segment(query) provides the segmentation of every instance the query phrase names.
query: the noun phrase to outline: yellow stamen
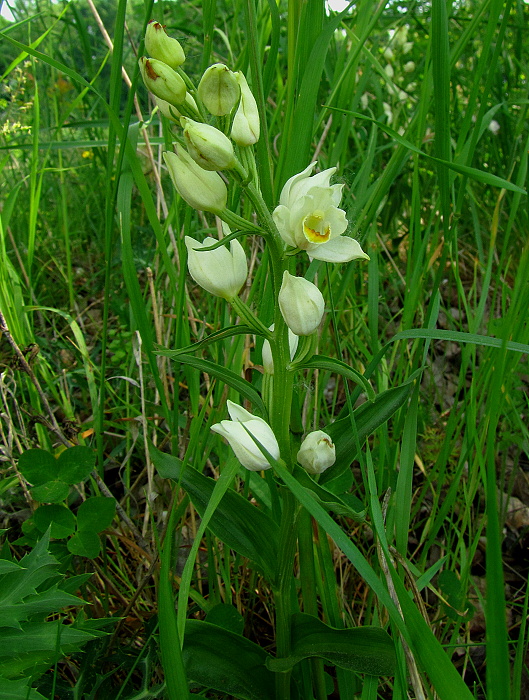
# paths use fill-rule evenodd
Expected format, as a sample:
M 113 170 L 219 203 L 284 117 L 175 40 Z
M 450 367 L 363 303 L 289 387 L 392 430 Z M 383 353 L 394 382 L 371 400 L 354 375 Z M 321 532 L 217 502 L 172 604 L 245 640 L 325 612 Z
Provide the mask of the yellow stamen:
M 325 223 L 322 215 L 314 213 L 305 217 L 303 221 L 303 232 L 308 241 L 312 243 L 323 243 L 329 240 L 331 233 L 330 225 Z

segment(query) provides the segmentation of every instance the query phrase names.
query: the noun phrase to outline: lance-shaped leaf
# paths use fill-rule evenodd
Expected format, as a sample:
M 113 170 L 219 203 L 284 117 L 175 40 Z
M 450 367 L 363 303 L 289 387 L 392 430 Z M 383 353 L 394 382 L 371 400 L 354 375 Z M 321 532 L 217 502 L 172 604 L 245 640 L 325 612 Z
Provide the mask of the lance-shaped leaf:
M 293 474 L 302 487 L 326 510 L 331 511 L 338 515 L 341 515 L 352 518 L 357 521 L 363 521 L 365 516 L 365 508 L 363 508 L 361 501 L 350 494 L 345 493 L 337 495 L 323 487 L 312 479 L 310 475 L 303 469 L 296 465 Z
M 219 379 L 237 391 L 242 396 L 250 401 L 262 414 L 266 416 L 266 409 L 262 400 L 259 394 L 252 384 L 244 379 L 234 372 L 213 362 L 205 360 L 190 355 L 182 354 L 173 359 L 206 373 Z M 164 351 L 162 354 L 167 355 Z
M 314 657 L 322 658 L 330 664 L 346 669 L 375 676 L 390 675 L 394 673 L 396 658 L 394 644 L 390 636 L 382 628 L 365 626 L 351 629 L 337 629 L 330 627 L 313 616 L 302 613 L 297 613 L 292 616 L 292 651 L 288 657 L 267 660 L 267 667 L 276 672 L 285 672 L 304 659 Z
M 278 540 L 278 526 L 271 518 L 249 502 L 241 495 L 230 489 L 225 494 L 210 521 L 209 527 L 214 534 L 230 548 L 255 562 L 271 581 L 275 579 L 277 564 Z M 181 484 L 201 516 L 206 508 L 216 483 L 213 479 L 207 477 L 189 466 L 182 470 L 181 460 L 151 448 L 151 456 L 154 464 L 162 478 L 169 478 Z
M 379 394 L 374 401 L 364 403 L 353 411 L 357 432 L 356 436 L 353 431 L 349 415 L 339 419 L 324 428 L 325 432 L 330 436 L 336 446 L 336 463 L 322 475 L 322 483 L 335 477 L 340 470 L 340 467 L 349 466 L 356 456 L 357 450 L 357 444 L 361 446 L 367 437 L 383 424 L 404 404 L 414 383 L 408 382 L 397 387 L 392 388 Z
M 187 620 L 182 654 L 187 675 L 189 679 L 232 697 L 247 700 L 275 700 L 275 676 L 265 665 L 270 658 L 266 651 L 246 638 L 207 622 L 195 620 Z
M 299 363 L 299 365 L 293 364 L 297 368 L 320 369 L 333 372 L 351 380 L 362 387 L 370 400 L 375 400 L 375 394 L 373 389 L 366 378 L 359 372 L 342 361 L 334 358 L 321 355 L 313 355 L 313 356 Z

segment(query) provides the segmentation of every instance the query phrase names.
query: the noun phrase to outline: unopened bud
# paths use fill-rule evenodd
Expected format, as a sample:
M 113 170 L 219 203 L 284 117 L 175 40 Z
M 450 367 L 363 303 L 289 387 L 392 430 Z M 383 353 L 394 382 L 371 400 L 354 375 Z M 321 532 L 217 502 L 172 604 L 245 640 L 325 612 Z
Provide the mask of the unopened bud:
M 160 60 L 143 57 L 139 59 L 139 65 L 143 80 L 148 90 L 158 97 L 172 105 L 178 105 L 183 103 L 186 98 L 186 87 L 182 78 L 170 67 L 165 63 Z
M 193 208 L 218 214 L 225 209 L 227 200 L 227 188 L 221 177 L 215 172 L 209 172 L 200 167 L 183 148 L 177 145 L 176 154 L 172 152 L 164 152 L 164 159 L 175 187 L 182 198 Z
M 158 97 L 154 95 L 154 100 L 160 111 L 165 117 L 174 122 L 180 124 L 180 118 L 182 115 L 179 109 Z M 185 104 L 196 112 L 198 112 L 196 103 L 192 95 L 188 92 L 185 99 Z
M 147 52 L 152 58 L 157 59 L 174 69 L 175 69 L 185 62 L 185 55 L 181 45 L 177 40 L 168 36 L 163 25 L 155 20 L 151 20 L 147 26 L 145 38 L 145 47 Z
M 312 474 L 320 474 L 334 464 L 336 459 L 336 454 L 335 447 L 329 435 L 320 430 L 309 433 L 303 442 L 297 455 L 297 460 L 302 467 L 308 472 Z
M 240 89 L 235 75 L 228 67 L 221 63 L 217 63 L 210 66 L 204 73 L 200 81 L 198 88 L 198 95 L 206 108 L 210 113 L 216 116 L 223 116 L 229 114 L 237 103 L 239 99 Z
M 283 318 L 292 332 L 299 336 L 309 335 L 316 331 L 323 317 L 324 311 L 324 300 L 322 294 L 316 286 L 304 278 L 291 275 L 288 271 L 284 271 L 282 284 L 278 296 L 278 301 Z
M 233 168 L 235 164 L 235 157 L 232 143 L 224 134 L 213 126 L 201 123 L 182 116 L 181 122 L 184 132 L 184 136 L 190 155 L 198 165 L 204 169 L 209 171 L 229 169 Z
M 239 106 L 234 118 L 232 126 L 231 137 L 238 146 L 248 146 L 257 142 L 260 135 L 260 120 L 256 101 L 242 72 L 237 72 L 236 75 L 239 86 L 240 84 L 241 97 Z

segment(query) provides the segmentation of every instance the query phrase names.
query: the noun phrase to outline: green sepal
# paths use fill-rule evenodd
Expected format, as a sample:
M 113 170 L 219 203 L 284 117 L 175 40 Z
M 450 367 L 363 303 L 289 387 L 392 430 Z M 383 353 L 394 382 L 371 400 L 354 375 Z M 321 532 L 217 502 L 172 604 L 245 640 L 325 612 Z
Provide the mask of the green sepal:
M 270 517 L 230 488 L 224 495 L 209 524 L 209 529 L 230 548 L 253 561 L 261 568 L 269 580 L 275 580 L 277 566 L 279 530 L 277 525 Z M 188 494 L 201 517 L 205 511 L 216 483 L 213 479 L 205 476 L 190 466 L 182 470 L 182 462 L 177 458 L 159 451 L 151 446 L 151 457 L 158 472 L 162 478 L 169 478 L 180 484 Z
M 267 668 L 266 663 L 270 658 L 266 651 L 244 637 L 207 622 L 187 619 L 182 653 L 187 677 L 202 685 L 220 692 L 227 696 L 244 700 L 275 700 L 275 675 Z
M 267 667 L 274 672 L 286 672 L 301 660 L 316 657 L 323 658 L 326 662 L 344 669 L 375 676 L 393 675 L 396 663 L 395 647 L 393 641 L 386 631 L 379 627 L 369 626 L 346 629 L 337 629 L 330 627 L 315 617 L 304 613 L 297 613 L 292 616 L 292 650 L 290 656 L 283 658 L 268 658 Z

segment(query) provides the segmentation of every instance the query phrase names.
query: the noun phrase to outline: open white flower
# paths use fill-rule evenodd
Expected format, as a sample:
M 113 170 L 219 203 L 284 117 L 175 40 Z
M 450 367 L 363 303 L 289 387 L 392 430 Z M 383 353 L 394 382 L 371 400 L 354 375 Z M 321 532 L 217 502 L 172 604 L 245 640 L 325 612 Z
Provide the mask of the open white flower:
M 343 184 L 330 185 L 330 179 L 337 168 L 330 168 L 310 177 L 310 174 L 317 163 L 313 162 L 302 172 L 290 178 L 283 188 L 280 198 L 280 203 L 273 213 L 273 219 L 283 240 L 289 245 L 305 250 L 311 258 L 329 262 L 348 262 L 358 258 L 369 259 L 356 240 L 342 235 L 345 231 L 348 223 L 344 211 L 338 207 L 342 194 Z
M 280 458 L 280 450 L 274 434 L 270 426 L 262 419 L 253 415 L 241 406 L 227 400 L 228 410 L 231 420 L 224 420 L 212 426 L 211 430 L 221 435 L 227 439 L 237 458 L 244 467 L 251 471 L 257 471 L 269 469 L 271 465 L 256 443 L 252 439 L 248 432 L 255 437 L 276 460 Z

